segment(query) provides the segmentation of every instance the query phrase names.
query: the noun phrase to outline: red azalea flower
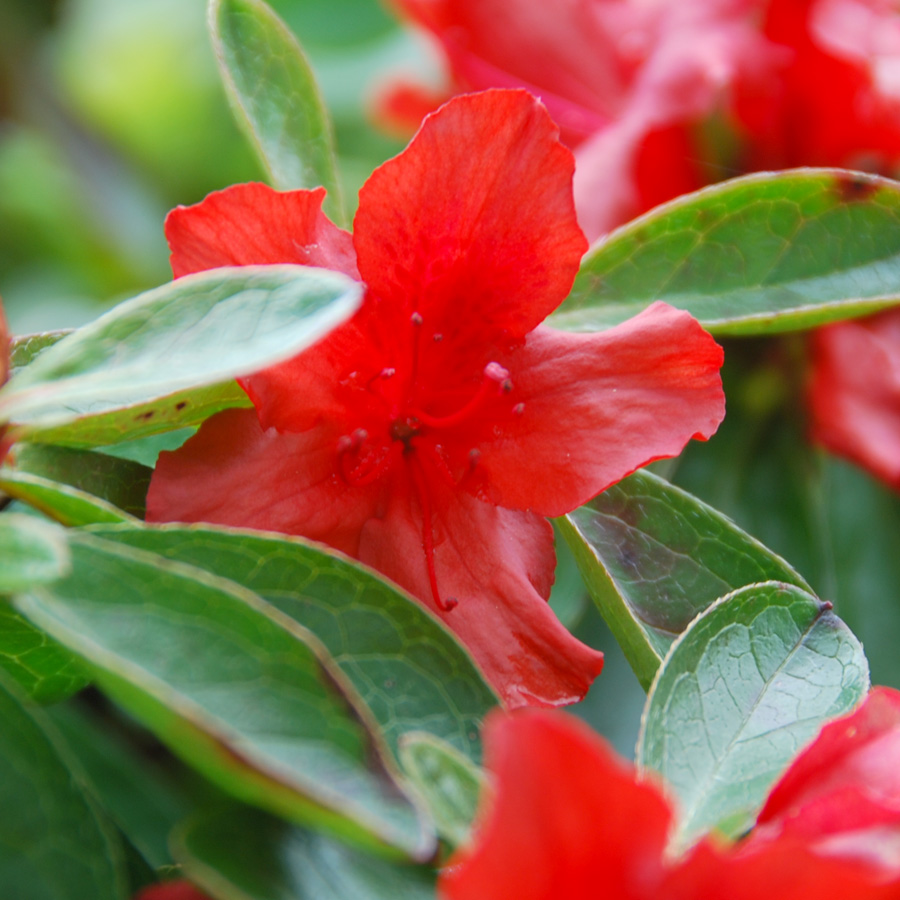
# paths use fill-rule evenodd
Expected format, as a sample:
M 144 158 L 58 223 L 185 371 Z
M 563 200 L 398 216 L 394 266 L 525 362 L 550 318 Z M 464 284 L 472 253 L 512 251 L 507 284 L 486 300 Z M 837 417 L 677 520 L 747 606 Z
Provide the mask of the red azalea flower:
M 591 238 L 664 201 L 721 178 L 756 170 L 812 166 L 850 167 L 895 174 L 900 164 L 900 8 L 895 0 L 625 0 L 576 0 L 554 5 L 522 0 L 393 0 L 402 11 L 437 37 L 447 57 L 456 90 L 521 85 L 542 96 L 578 159 L 575 186 L 580 223 Z M 895 487 L 900 487 L 900 415 L 895 370 L 885 366 L 881 380 L 868 357 L 846 355 L 841 348 L 861 343 L 866 333 L 850 324 L 834 326 L 816 340 L 813 379 L 813 436 L 828 448 L 861 464 Z M 900 356 L 887 345 L 892 328 L 887 317 L 863 328 L 876 334 L 879 358 Z M 410 90 L 391 98 L 398 110 L 416 110 Z M 710 133 L 719 137 L 719 148 L 711 146 Z
M 874 864 L 832 839 L 863 821 L 875 825 L 875 813 L 864 819 L 855 811 L 878 808 L 883 848 L 900 838 L 896 752 L 900 731 L 900 693 L 880 689 L 851 717 L 831 724 L 790 769 L 773 792 L 764 813 L 771 833 L 728 848 L 707 837 L 679 860 L 665 855 L 667 839 L 674 815 L 668 800 L 654 782 L 639 780 L 633 767 L 616 756 L 604 741 L 577 720 L 555 712 L 531 710 L 489 717 L 485 730 L 487 766 L 494 776 L 493 790 L 479 814 L 474 845 L 458 853 L 441 876 L 438 895 L 445 900 L 591 900 L 600 896 L 626 900 L 708 900 L 721 897 L 730 900 L 838 900 L 900 897 L 900 864 L 887 865 L 884 855 Z M 861 852 L 866 834 L 855 845 Z
M 186 881 L 179 880 L 162 883 L 145 888 L 136 895 L 132 900 L 209 900 L 208 896 Z
M 900 490 L 900 311 L 891 310 L 869 318 L 826 326 L 814 333 L 811 344 L 812 358 L 809 404 L 812 438 L 826 448 L 861 465 L 895 488 Z
M 437 37 L 446 55 L 456 91 L 521 85 L 542 97 L 578 158 L 575 187 L 580 223 L 591 238 L 666 200 L 742 171 L 810 165 L 847 166 L 888 171 L 896 167 L 900 150 L 900 15 L 894 0 L 664 0 L 572 0 L 561 6 L 522 0 L 394 0 L 402 11 Z M 735 148 L 733 158 L 715 156 L 701 129 L 711 123 L 719 134 L 730 127 Z M 390 112 L 417 109 L 408 86 L 386 102 Z
M 540 96 L 561 128 L 564 141 L 577 152 L 575 191 L 581 225 L 591 238 L 672 197 L 701 187 L 705 179 L 697 160 L 702 158 L 693 136 L 694 126 L 721 104 L 725 91 L 743 69 L 753 70 L 766 62 L 769 50 L 751 20 L 762 0 L 695 0 L 638 2 L 634 0 L 573 0 L 561 6 L 524 0 L 395 0 L 398 7 L 437 37 L 446 54 L 457 91 L 520 86 Z M 414 108 L 405 88 L 401 108 Z M 397 101 L 389 94 L 388 111 L 396 113 Z
M 544 107 L 523 91 L 495 91 L 457 98 L 428 119 L 406 151 L 376 170 L 361 191 L 353 236 L 335 227 L 319 212 L 324 190 L 279 193 L 262 185 L 235 186 L 170 214 L 167 225 L 175 276 L 220 265 L 286 262 L 317 264 L 359 277 L 368 286 L 363 306 L 353 319 L 297 358 L 240 381 L 257 409 L 226 411 L 210 419 L 181 450 L 161 456 L 148 496 L 149 520 L 206 521 L 293 533 L 324 542 L 380 570 L 430 607 L 460 637 L 507 703 L 559 705 L 580 699 L 600 669 L 602 656 L 573 639 L 546 604 L 555 569 L 552 530 L 545 517 L 565 514 L 648 461 L 678 453 L 688 439 L 712 434 L 724 412 L 720 380 L 721 350 L 690 316 L 659 303 L 618 328 L 596 335 L 565 334 L 539 325 L 569 291 L 587 243 L 575 221 L 571 189 L 573 163 Z

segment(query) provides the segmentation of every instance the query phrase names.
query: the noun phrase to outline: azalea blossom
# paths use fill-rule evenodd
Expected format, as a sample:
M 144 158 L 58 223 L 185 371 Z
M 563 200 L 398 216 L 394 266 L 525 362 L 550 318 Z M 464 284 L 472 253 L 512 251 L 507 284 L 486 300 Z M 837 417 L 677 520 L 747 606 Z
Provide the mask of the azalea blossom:
M 507 704 L 559 705 L 579 700 L 601 668 L 602 655 L 573 639 L 546 604 L 556 565 L 549 517 L 563 515 L 652 459 L 677 454 L 691 437 L 708 438 L 724 415 L 720 349 L 689 315 L 659 303 L 614 330 L 589 335 L 561 333 L 539 324 L 567 295 L 587 244 L 576 222 L 571 187 L 573 160 L 543 106 L 524 91 L 493 91 L 458 98 L 427 119 L 407 150 L 377 169 L 361 190 L 352 238 L 320 213 L 324 189 L 280 193 L 260 184 L 234 186 L 172 213 L 166 223 L 175 276 L 217 266 L 291 262 L 335 269 L 362 280 L 368 288 L 360 312 L 313 347 L 290 361 L 240 380 L 256 409 L 232 409 L 214 416 L 179 450 L 161 455 L 148 495 L 148 518 L 154 521 L 204 521 L 290 533 L 321 541 L 374 567 L 414 595 L 458 635 Z
M 573 717 L 545 710 L 522 710 L 511 715 L 494 713 L 485 726 L 486 764 L 494 779 L 476 819 L 474 843 L 453 857 L 438 883 L 441 900 L 594 900 L 599 896 L 627 900 L 704 900 L 721 897 L 731 900 L 838 900 L 900 897 L 900 780 L 896 763 L 900 736 L 900 692 L 877 688 L 856 712 L 827 726 L 774 787 L 753 836 L 733 846 L 708 835 L 679 859 L 667 853 L 667 839 L 678 814 L 660 783 L 639 777 L 632 765 L 617 757 L 606 742 Z
M 900 11 L 892 0 L 586 0 L 544 5 L 526 0 L 394 0 L 395 6 L 438 40 L 449 68 L 451 92 L 521 85 L 541 97 L 562 129 L 564 141 L 577 152 L 576 197 L 581 225 L 591 239 L 664 201 L 709 183 L 750 171 L 808 165 L 845 166 L 893 172 L 900 156 Z M 381 104 L 385 115 L 415 116 L 434 94 L 417 97 L 410 85 L 402 85 Z
M 551 5 L 521 0 L 393 0 L 396 7 L 437 39 L 449 66 L 450 92 L 521 84 L 543 98 L 577 157 L 575 188 L 580 223 L 591 239 L 664 201 L 707 184 L 752 171 L 807 166 L 847 167 L 896 175 L 900 161 L 900 6 L 893 0 L 569 0 Z M 839 324 L 816 337 L 812 361 L 812 437 L 830 450 L 861 464 L 896 488 L 900 485 L 900 413 L 895 366 L 877 367 L 868 355 L 847 355 L 842 349 L 868 338 L 877 359 L 900 358 L 900 345 L 886 346 L 899 333 L 888 313 L 868 325 Z M 383 104 L 386 111 L 414 117 L 430 100 L 404 85 Z

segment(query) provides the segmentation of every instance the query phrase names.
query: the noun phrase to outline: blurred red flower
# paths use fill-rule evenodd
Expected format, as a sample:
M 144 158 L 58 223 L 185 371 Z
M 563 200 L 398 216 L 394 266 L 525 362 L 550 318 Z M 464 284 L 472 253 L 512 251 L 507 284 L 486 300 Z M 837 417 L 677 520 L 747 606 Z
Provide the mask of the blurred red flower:
M 352 238 L 321 215 L 322 190 L 280 193 L 258 184 L 235 186 L 170 214 L 167 225 L 175 276 L 216 266 L 283 262 L 306 263 L 343 271 L 366 282 L 367 295 L 356 317 L 289 362 L 241 380 L 256 410 L 229 410 L 210 419 L 182 449 L 161 456 L 148 493 L 149 520 L 207 521 L 298 534 L 326 543 L 376 568 L 419 598 L 459 636 L 508 705 L 558 705 L 579 700 L 601 668 L 602 656 L 571 637 L 546 604 L 555 566 L 552 530 L 545 517 L 563 515 L 652 459 L 677 454 L 691 437 L 708 438 L 724 415 L 720 349 L 690 316 L 659 303 L 618 328 L 596 335 L 565 334 L 540 325 L 570 289 L 587 244 L 576 222 L 571 190 L 573 163 L 544 107 L 523 91 L 495 91 L 456 99 L 428 118 L 408 149 L 376 170 L 362 189 Z
M 900 733 L 900 692 L 877 688 L 856 712 L 827 726 L 776 785 L 751 837 L 731 847 L 708 836 L 678 859 L 666 855 L 667 838 L 675 813 L 658 784 L 638 778 L 633 766 L 617 758 L 605 742 L 579 721 L 557 712 L 525 710 L 509 715 L 493 714 L 486 726 L 486 760 L 495 780 L 477 820 L 474 844 L 458 853 L 441 875 L 438 895 L 445 900 L 592 900 L 600 895 L 625 900 L 707 900 L 724 896 L 731 900 L 804 900 L 864 900 L 900 897 L 900 771 L 896 764 Z
M 812 438 L 826 448 L 861 465 L 896 489 L 900 489 L 900 311 L 891 310 L 869 318 L 826 326 L 813 333 L 811 344 L 811 373 L 809 389 L 809 404 Z
M 747 171 L 808 165 L 853 166 L 887 172 L 893 170 L 900 155 L 900 13 L 894 0 L 681 0 L 569 0 L 562 4 L 541 4 L 526 0 L 394 0 L 396 7 L 437 37 L 449 65 L 453 92 L 515 86 L 526 87 L 543 100 L 562 129 L 563 140 L 576 151 L 575 192 L 581 226 L 591 239 L 660 203 L 708 183 Z M 413 118 L 434 97 L 402 85 L 385 99 L 383 112 Z

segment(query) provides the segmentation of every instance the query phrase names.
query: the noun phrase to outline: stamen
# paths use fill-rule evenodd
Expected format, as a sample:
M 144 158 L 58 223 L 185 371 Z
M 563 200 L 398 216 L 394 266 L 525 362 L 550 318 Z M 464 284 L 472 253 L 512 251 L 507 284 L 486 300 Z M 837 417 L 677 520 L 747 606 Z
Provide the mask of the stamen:
M 513 385 L 507 370 L 496 362 L 489 362 L 485 368 L 481 384 L 476 392 L 466 404 L 456 412 L 445 416 L 433 416 L 416 409 L 411 412 L 423 425 L 435 428 L 444 428 L 454 426 L 462 422 L 474 413 L 492 395 L 496 395 L 497 387 L 502 392 L 507 393 L 512 390 Z
M 424 472 L 415 453 L 409 453 L 407 457 L 413 484 L 418 498 L 423 520 L 422 542 L 426 560 L 426 565 L 433 598 L 438 608 L 444 612 L 449 612 L 458 605 L 458 600 L 454 598 L 442 599 L 439 592 L 434 561 L 434 540 L 433 535 L 431 506 Z
M 365 486 L 373 483 L 381 477 L 387 470 L 391 461 L 391 447 L 385 448 L 380 456 L 372 463 L 372 455 L 364 459 L 360 458 L 358 454 L 368 437 L 368 432 L 361 428 L 355 430 L 352 435 L 344 435 L 337 441 L 337 449 L 340 472 L 346 483 L 353 486 Z M 355 466 L 350 454 L 357 454 Z

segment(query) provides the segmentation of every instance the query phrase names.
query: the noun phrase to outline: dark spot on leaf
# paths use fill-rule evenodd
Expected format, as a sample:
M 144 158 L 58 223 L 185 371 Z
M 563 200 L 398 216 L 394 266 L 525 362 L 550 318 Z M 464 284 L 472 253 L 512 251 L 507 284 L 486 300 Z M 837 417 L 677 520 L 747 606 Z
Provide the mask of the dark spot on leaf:
M 153 410 L 150 410 L 143 413 L 138 414 L 136 417 L 137 420 L 143 421 L 147 421 L 151 419 L 155 414 Z
M 834 178 L 839 198 L 842 202 L 849 203 L 862 201 L 867 199 L 878 190 L 879 186 L 877 180 L 858 173 L 841 173 Z
M 182 401 L 178 403 L 177 403 L 175 407 L 176 411 L 181 411 L 187 407 L 187 401 Z

